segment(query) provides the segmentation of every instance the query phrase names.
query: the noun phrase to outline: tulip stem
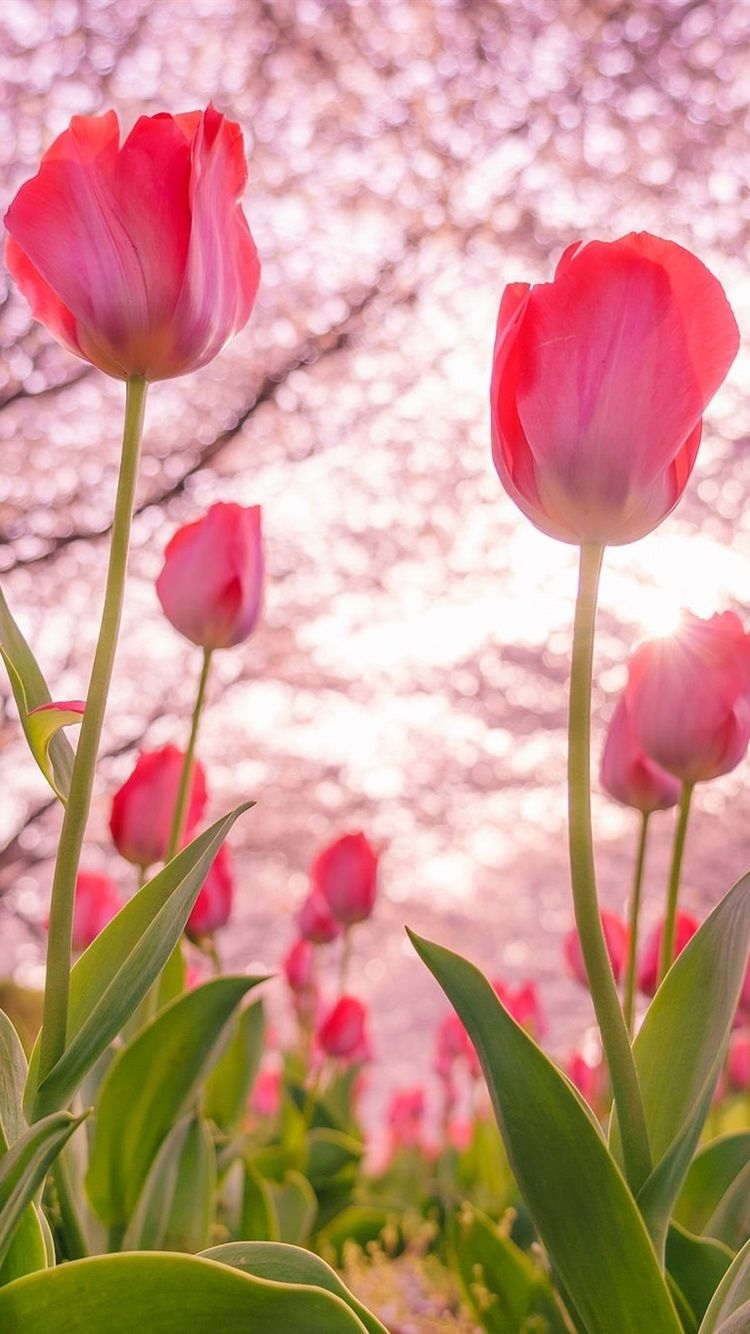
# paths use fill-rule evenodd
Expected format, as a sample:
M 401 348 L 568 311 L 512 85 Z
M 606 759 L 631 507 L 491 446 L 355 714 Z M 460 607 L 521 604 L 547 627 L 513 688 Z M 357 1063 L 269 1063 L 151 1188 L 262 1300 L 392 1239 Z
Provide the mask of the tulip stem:
M 676 940 L 677 911 L 682 863 L 694 784 L 685 781 L 682 786 L 669 881 L 666 912 L 662 934 L 658 973 L 659 986 L 674 960 Z
M 593 650 L 598 586 L 604 547 L 597 545 L 582 545 L 573 639 L 570 687 L 568 769 L 570 863 L 575 916 L 590 989 L 608 1065 L 618 1117 L 626 1178 L 635 1194 L 651 1171 L 651 1157 L 642 1099 L 629 1038 L 604 937 L 597 895 L 591 819 L 590 726 Z
M 623 1009 L 628 1032 L 631 1037 L 633 1033 L 635 1008 L 635 990 L 638 932 L 649 819 L 649 812 L 642 812 L 640 830 L 629 909 L 629 933 L 625 977 Z
M 122 609 L 132 515 L 136 489 L 147 385 L 142 377 L 132 377 L 127 382 L 122 451 L 115 504 L 102 617 L 61 832 L 53 883 L 49 922 L 49 940 L 38 1075 L 39 1086 L 63 1054 L 66 1045 L 69 1004 L 72 927 L 76 880 L 93 787 L 98 751 L 115 656 Z
M 205 698 L 206 688 L 210 669 L 212 650 L 207 648 L 203 652 L 202 667 L 192 716 L 190 736 L 184 758 L 165 860 L 169 863 L 179 850 L 184 836 L 189 806 L 189 797 L 195 761 L 195 754 L 199 725 Z

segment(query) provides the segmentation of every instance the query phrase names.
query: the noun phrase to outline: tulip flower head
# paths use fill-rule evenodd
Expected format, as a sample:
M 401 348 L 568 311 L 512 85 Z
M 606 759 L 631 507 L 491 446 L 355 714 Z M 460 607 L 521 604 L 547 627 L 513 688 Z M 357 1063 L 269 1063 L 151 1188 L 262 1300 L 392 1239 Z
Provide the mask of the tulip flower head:
M 627 958 L 630 932 L 625 922 L 614 912 L 603 909 L 600 914 L 605 942 L 615 980 L 619 982 L 625 967 Z M 583 986 L 588 987 L 588 980 L 584 963 L 580 940 L 577 929 L 573 928 L 564 938 L 564 954 L 572 976 Z
M 229 851 L 226 845 L 222 845 L 216 855 L 189 916 L 185 930 L 189 938 L 195 941 L 211 936 L 229 920 L 231 914 L 234 894 L 234 882 Z
M 516 282 L 505 288 L 499 312 L 491 389 L 492 443 L 494 463 L 506 490 L 531 521 L 549 536 L 574 544 L 623 544 L 651 532 L 675 506 L 686 486 L 700 441 L 703 413 L 734 360 L 739 342 L 737 326 L 721 285 L 694 255 L 677 245 L 642 232 L 613 241 L 572 244 L 563 254 L 552 282 L 535 286 Z
M 313 890 L 308 896 L 297 913 L 295 920 L 301 936 L 314 944 L 327 944 L 341 934 L 341 925 L 331 912 L 327 903 L 320 893 Z
M 210 105 L 204 112 L 140 117 L 122 145 L 116 113 L 93 117 L 77 116 L 45 153 L 38 174 L 21 187 L 6 214 L 8 268 L 38 318 L 62 344 L 112 377 L 160 380 L 190 372 L 209 362 L 248 321 L 258 289 L 260 271 L 256 250 L 239 202 L 247 177 L 241 129 Z
M 635 736 L 625 698 L 621 696 L 611 717 L 602 756 L 600 776 L 602 786 L 609 795 L 622 804 L 640 811 L 645 815 L 674 806 L 679 800 L 681 786 L 679 780 L 651 760 L 641 746 Z
M 314 944 L 309 940 L 301 937 L 292 945 L 283 962 L 283 970 L 290 989 L 295 994 L 306 992 L 314 985 Z
M 534 982 L 528 981 L 515 986 L 498 979 L 493 979 L 492 986 L 498 998 L 514 1020 L 532 1036 L 537 1038 L 545 1032 L 546 1024 Z
M 640 961 L 638 976 L 638 988 L 644 995 L 652 996 L 656 993 L 663 928 L 663 922 L 658 924 L 647 938 Z M 691 914 L 679 910 L 676 917 L 675 957 L 681 952 L 698 929 L 699 921 Z
M 183 763 L 183 754 L 172 744 L 155 751 L 141 753 L 130 776 L 113 797 L 110 820 L 110 831 L 117 850 L 125 859 L 145 868 L 165 859 Z M 202 766 L 196 761 L 193 771 L 185 835 L 189 838 L 203 814 L 207 798 L 205 778 Z
M 368 1050 L 366 1031 L 367 1012 L 363 1003 L 353 996 L 342 996 L 323 1018 L 317 1034 L 318 1045 L 325 1055 L 351 1061 L 361 1059 Z
M 342 925 L 349 926 L 366 919 L 372 911 L 376 897 L 378 857 L 362 832 L 343 835 L 324 847 L 317 855 L 312 865 L 311 876 L 314 891 L 324 898 L 334 916 Z
M 99 872 L 80 870 L 76 882 L 72 940 L 73 950 L 77 952 L 85 950 L 114 917 L 123 905 L 115 884 L 108 875 Z
M 245 640 L 254 628 L 261 610 L 264 573 L 260 506 L 245 507 L 232 503 L 217 503 L 211 507 L 203 518 L 180 528 L 166 546 L 163 568 L 157 580 L 156 590 L 164 612 L 176 630 L 192 642 L 208 650 L 232 647 Z
M 705 781 L 730 771 L 743 759 L 750 739 L 750 636 L 746 634 L 738 617 L 730 611 L 704 620 L 687 613 L 674 635 L 643 644 L 631 659 L 625 697 L 635 738 L 654 762 L 686 783 Z
M 420 1085 L 410 1088 L 397 1090 L 392 1096 L 388 1106 L 387 1118 L 392 1150 L 401 1147 L 417 1147 L 421 1144 L 426 1107 L 425 1091 Z

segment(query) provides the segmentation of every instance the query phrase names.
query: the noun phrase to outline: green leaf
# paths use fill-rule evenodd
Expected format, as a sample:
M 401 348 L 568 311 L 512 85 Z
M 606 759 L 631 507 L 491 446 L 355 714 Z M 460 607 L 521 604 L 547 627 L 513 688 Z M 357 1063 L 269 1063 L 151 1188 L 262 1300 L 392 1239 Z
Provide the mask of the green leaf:
M 324 1289 L 336 1295 L 355 1312 L 368 1334 L 389 1334 L 384 1326 L 348 1290 L 333 1269 L 319 1257 L 303 1249 L 282 1243 L 250 1242 L 239 1242 L 212 1248 L 203 1253 L 206 1257 L 264 1279 L 312 1286 Z
M 0 1265 L 0 1287 L 24 1275 L 46 1268 L 48 1263 L 47 1244 L 40 1215 L 35 1205 L 31 1202 L 22 1213 L 4 1259 Z
M 27 1069 L 27 1063 L 20 1039 L 11 1021 L 4 1012 L 0 1009 L 0 1143 L 2 1151 L 20 1137 L 27 1128 L 22 1106 Z
M 119 1031 L 153 984 L 183 932 L 188 917 L 220 845 L 240 814 L 254 803 L 245 803 L 202 832 L 131 899 L 83 953 L 72 970 L 67 1044 L 65 1052 L 37 1089 L 38 1044 L 32 1056 L 24 1105 L 34 1108 L 32 1120 L 53 1108 L 67 1105 L 83 1077 Z
M 694 1315 L 696 1329 L 733 1258 L 731 1252 L 721 1244 L 711 1239 L 697 1237 L 674 1223 L 669 1230 L 666 1246 L 666 1256 L 667 1268 Z
M 54 739 L 61 734 L 61 729 L 74 724 L 81 725 L 86 703 L 82 701 L 70 701 L 68 702 L 51 702 L 40 705 L 30 710 L 25 721 L 26 736 L 33 755 L 40 769 L 55 793 L 64 804 L 67 800 L 67 792 L 60 789 L 56 780 L 51 750 Z
M 724 1057 L 746 968 L 750 941 L 750 874 L 738 882 L 708 917 L 673 964 L 649 1008 L 633 1046 L 655 1167 L 638 1194 L 638 1203 L 659 1252 L 663 1246 L 672 1209 L 686 1175 L 707 1114 Z M 614 1156 L 620 1158 L 619 1133 L 613 1116 L 611 1143 Z M 700 1015 L 700 1022 L 690 1022 L 690 1016 Z
M 738 1254 L 721 1281 L 710 1303 L 700 1327 L 699 1334 L 728 1334 L 731 1327 L 733 1334 L 746 1334 L 750 1325 L 737 1325 L 736 1329 L 730 1325 L 730 1317 L 735 1317 L 750 1306 L 750 1242 L 748 1242 Z
M 467 1029 L 481 1061 L 511 1166 L 537 1230 L 588 1334 L 681 1334 L 680 1323 L 642 1220 L 626 1184 L 581 1099 L 572 1086 L 500 1004 L 491 986 L 476 968 L 450 951 L 411 935 L 415 948 L 442 986 Z
M 191 1113 L 177 1122 L 168 1133 L 155 1158 L 122 1244 L 122 1250 L 198 1251 L 206 1246 L 210 1236 L 216 1180 L 216 1162 L 214 1145 L 206 1123 Z
M 325 1128 L 321 1128 L 309 1132 L 307 1143 L 308 1154 L 306 1168 L 306 1174 L 315 1189 L 322 1188 L 343 1174 L 348 1174 L 359 1164 L 364 1151 L 362 1143 L 351 1136 L 339 1131 Z
M 51 695 L 42 673 L 30 648 L 12 616 L 4 595 L 0 589 L 0 651 L 5 662 L 19 714 L 21 723 L 33 754 L 34 748 L 30 734 L 28 717 L 30 710 L 51 702 Z M 57 794 L 66 797 L 68 793 L 74 758 L 73 750 L 63 733 L 59 732 L 50 742 L 49 753 L 53 775 L 53 788 Z
M 503 1228 L 469 1204 L 464 1204 L 452 1221 L 449 1234 L 459 1277 L 467 1299 L 484 1329 L 490 1334 L 515 1334 L 536 1328 L 545 1330 L 546 1334 L 570 1334 L 571 1327 L 562 1314 L 547 1274 L 509 1238 Z
M 229 1132 L 237 1126 L 245 1113 L 248 1097 L 257 1074 L 263 1050 L 265 1025 L 262 1001 L 257 1001 L 244 1009 L 235 1017 L 232 1036 L 225 1050 L 206 1081 L 204 1096 L 204 1112 L 223 1132 Z
M 4 1334 L 45 1334 L 62 1329 L 67 1334 L 133 1334 L 133 1329 L 168 1334 L 263 1334 L 367 1334 L 367 1329 L 348 1303 L 332 1292 L 317 1287 L 270 1282 L 204 1258 L 183 1255 L 134 1253 L 92 1257 L 26 1277 L 0 1289 L 0 1328 Z
M 354 1242 L 364 1251 L 369 1243 L 379 1241 L 387 1227 L 392 1226 L 394 1218 L 394 1210 L 379 1204 L 358 1203 L 349 1205 L 342 1210 L 316 1234 L 316 1247 L 327 1254 L 331 1254 L 340 1263 L 344 1248 L 347 1243 Z
M 251 1163 L 245 1164 L 240 1224 L 240 1235 L 254 1240 L 279 1241 L 279 1227 L 269 1183 Z
M 85 1117 L 74 1117 L 64 1111 L 52 1115 L 34 1124 L 22 1134 L 0 1159 L 0 1265 L 7 1254 L 18 1224 L 62 1146 Z
M 279 1240 L 294 1245 L 301 1245 L 306 1242 L 312 1232 L 317 1212 L 317 1202 L 314 1192 L 307 1179 L 300 1172 L 289 1170 L 281 1183 L 273 1182 L 267 1183 L 277 1221 Z
M 216 1058 L 227 1025 L 245 993 L 261 979 L 228 976 L 216 978 L 172 1001 L 117 1055 L 105 1075 L 100 1088 L 86 1187 L 91 1201 L 100 1218 L 113 1227 L 127 1226 L 158 1150 L 173 1125 L 190 1106 L 208 1069 Z
M 750 1236 L 750 1130 L 724 1136 L 709 1143 L 696 1155 L 690 1167 L 674 1211 L 675 1219 L 696 1234 L 706 1234 L 722 1241 L 736 1252 Z

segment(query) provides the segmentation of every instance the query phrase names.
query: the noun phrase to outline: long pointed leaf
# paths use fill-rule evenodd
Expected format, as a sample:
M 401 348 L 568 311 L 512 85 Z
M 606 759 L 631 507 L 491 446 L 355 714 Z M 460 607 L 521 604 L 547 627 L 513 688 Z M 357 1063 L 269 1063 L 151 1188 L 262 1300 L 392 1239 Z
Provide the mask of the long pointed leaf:
M 20 1220 L 42 1182 L 51 1164 L 68 1138 L 85 1118 L 76 1118 L 62 1111 L 36 1123 L 19 1138 L 0 1160 L 0 1265 L 5 1258 Z
M 34 1118 L 68 1103 L 86 1072 L 103 1052 L 150 989 L 181 936 L 191 910 L 220 845 L 239 815 L 254 805 L 246 802 L 205 830 L 157 874 L 122 909 L 85 951 L 72 970 L 67 1047 L 63 1055 L 36 1090 L 38 1046 L 32 1055 L 25 1103 L 33 1105 Z
M 491 986 L 476 968 L 450 951 L 411 935 L 415 948 L 442 986 L 469 1032 L 484 1070 L 508 1155 L 523 1197 L 551 1259 L 588 1334 L 681 1334 L 681 1326 L 642 1220 L 627 1185 L 572 1086 L 500 1004 Z
M 214 1143 L 205 1123 L 191 1112 L 172 1127 L 155 1158 L 122 1244 L 122 1250 L 145 1250 L 197 1252 L 206 1246 L 210 1238 L 213 1202 L 216 1185 L 216 1159 Z
M 206 1334 L 207 1330 L 228 1334 L 368 1334 L 365 1326 L 348 1303 L 331 1291 L 295 1283 L 288 1284 L 261 1279 L 204 1258 L 174 1254 L 132 1253 L 92 1257 L 23 1278 L 0 1289 L 0 1328 L 4 1334 L 50 1334 L 58 1329 L 68 1334 L 132 1334 L 136 1330 L 165 1334 Z
M 218 1055 L 225 1030 L 243 997 L 260 980 L 242 976 L 216 978 L 177 998 L 134 1038 L 115 1058 L 104 1077 L 97 1102 L 94 1135 L 86 1183 L 89 1196 L 101 1219 L 111 1226 L 125 1226 L 130 1219 L 159 1148 L 177 1119 L 187 1110 L 207 1070 Z
M 686 1175 L 707 1114 L 728 1041 L 746 968 L 750 941 L 750 874 L 742 878 L 717 906 L 673 964 L 649 1009 L 633 1046 L 655 1167 L 639 1193 L 638 1202 L 659 1252 L 663 1246 L 671 1212 Z M 610 1140 L 615 1157 L 619 1157 L 619 1137 L 615 1117 Z M 689 1019 L 699 1014 L 700 1022 Z
M 0 588 L 0 652 L 4 658 L 21 723 L 33 754 L 35 754 L 32 736 L 29 731 L 28 714 L 31 709 L 50 702 L 52 698 L 43 675 L 29 646 L 13 618 L 3 593 Z M 49 755 L 53 772 L 53 789 L 57 795 L 67 796 L 74 757 L 73 749 L 63 733 L 59 732 L 50 742 Z
M 0 1009 L 0 1136 L 3 1151 L 23 1134 L 26 1128 L 22 1107 L 23 1092 L 27 1070 L 27 1063 L 20 1039 L 11 1021 L 4 1012 Z
M 735 1258 L 717 1289 L 700 1326 L 699 1334 L 718 1334 L 719 1329 L 725 1334 L 725 1324 L 731 1318 L 750 1305 L 750 1242 L 748 1242 Z M 742 1334 L 750 1328 L 749 1324 L 744 1326 L 740 1324 L 732 1334 Z

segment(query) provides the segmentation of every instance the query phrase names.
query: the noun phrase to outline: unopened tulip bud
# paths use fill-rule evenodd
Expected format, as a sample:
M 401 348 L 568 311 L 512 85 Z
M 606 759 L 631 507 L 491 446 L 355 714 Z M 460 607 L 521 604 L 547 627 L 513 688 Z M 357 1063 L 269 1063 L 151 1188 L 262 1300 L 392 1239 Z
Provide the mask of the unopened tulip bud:
M 329 943 L 341 933 L 341 925 L 331 912 L 326 901 L 320 894 L 313 891 L 304 902 L 296 915 L 296 923 L 301 935 L 307 940 L 315 944 L 324 944 Z
M 537 1038 L 545 1032 L 546 1024 L 534 982 L 529 980 L 516 986 L 494 979 L 492 986 L 498 998 L 511 1015 L 514 1020 L 532 1036 Z
M 309 990 L 313 983 L 314 965 L 315 952 L 313 943 L 308 939 L 303 938 L 298 940 L 292 945 L 283 962 L 283 968 L 290 990 L 296 994 Z
M 600 913 L 605 942 L 615 980 L 621 980 L 627 959 L 630 933 L 626 923 L 614 912 L 604 909 Z M 588 983 L 578 931 L 574 927 L 566 936 L 564 942 L 564 952 L 569 969 L 578 982 L 587 987 Z
M 174 628 L 192 642 L 208 650 L 232 647 L 245 640 L 254 628 L 261 610 L 264 573 L 260 506 L 246 508 L 234 503 L 215 503 L 204 517 L 179 529 L 166 546 L 163 568 L 156 582 L 157 593 L 164 611 Z
M 141 753 L 130 776 L 112 798 L 110 829 L 117 851 L 127 860 L 144 868 L 164 860 L 167 851 L 184 757 L 174 745 L 168 745 L 155 751 Z M 201 764 L 194 763 L 185 835 L 189 838 L 203 813 L 207 798 L 205 778 Z
M 80 870 L 76 880 L 72 941 L 74 951 L 79 952 L 85 950 L 114 917 L 123 905 L 115 884 L 108 875 L 99 872 Z
M 322 895 L 337 920 L 347 927 L 367 918 L 372 911 L 376 896 L 378 858 L 364 834 L 358 832 L 341 836 L 322 849 L 315 858 L 311 872 L 311 879 L 314 889 Z
M 358 1051 L 362 1050 L 366 1037 L 365 1029 L 367 1014 L 364 1004 L 353 996 L 342 996 L 323 1019 L 317 1034 L 318 1045 L 325 1054 L 332 1057 L 351 1060 Z
M 624 697 L 620 697 L 611 718 L 602 757 L 600 776 L 603 787 L 616 801 L 647 814 L 672 807 L 679 801 L 681 786 L 679 780 L 651 760 L 636 739 Z
M 638 975 L 638 987 L 643 994 L 652 996 L 656 993 L 663 928 L 663 922 L 656 926 L 647 939 L 641 957 Z M 678 911 L 676 918 L 675 947 L 675 957 L 680 954 L 688 942 L 698 929 L 700 923 L 694 916 L 686 912 Z
M 234 890 L 234 882 L 229 851 L 226 845 L 222 845 L 216 855 L 190 914 L 185 930 L 190 939 L 194 941 L 209 937 L 226 924 L 231 915 Z

